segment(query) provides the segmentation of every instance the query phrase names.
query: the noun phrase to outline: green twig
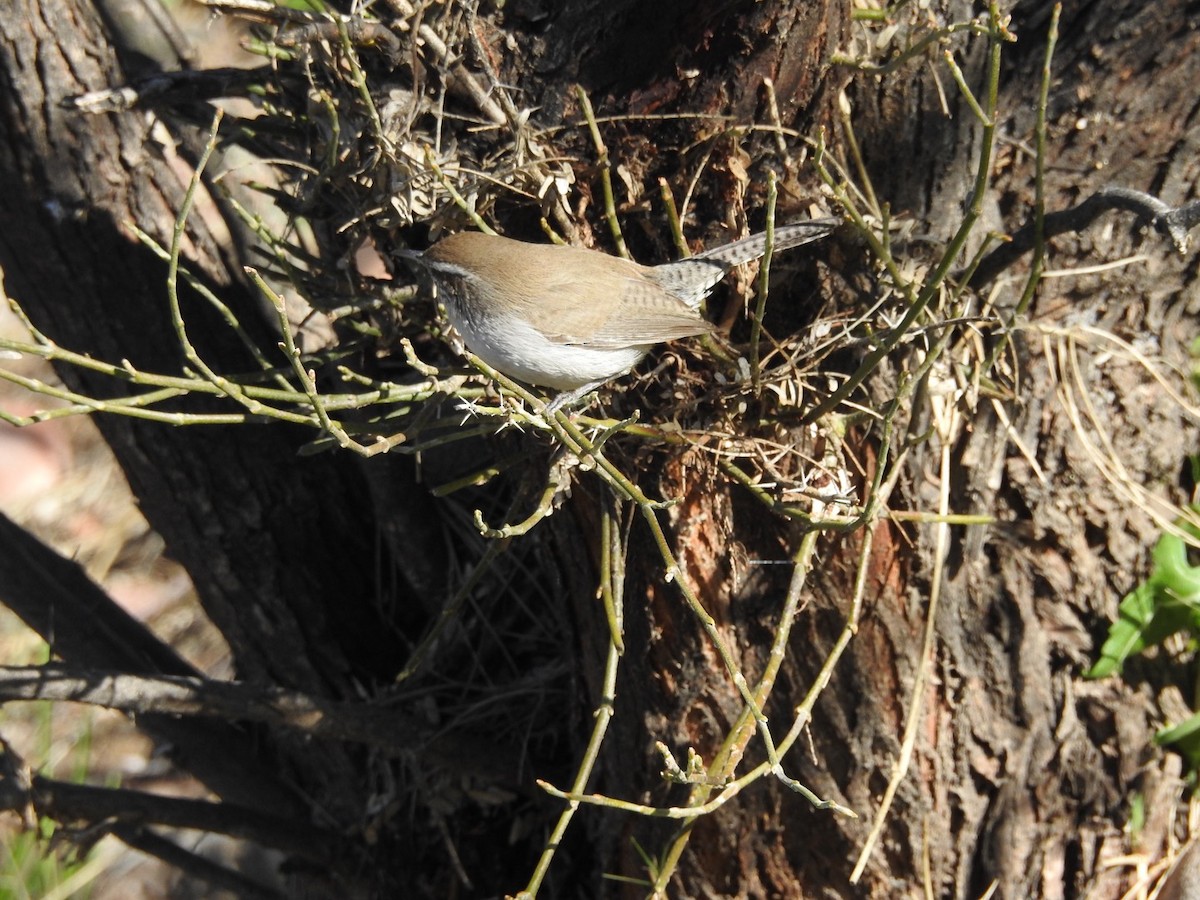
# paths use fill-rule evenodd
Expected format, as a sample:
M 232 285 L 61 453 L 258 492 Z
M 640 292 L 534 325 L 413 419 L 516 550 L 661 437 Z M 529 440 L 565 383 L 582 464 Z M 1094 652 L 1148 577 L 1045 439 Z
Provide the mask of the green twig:
M 425 152 L 425 164 L 438 180 L 443 189 L 450 195 L 455 205 L 468 216 L 477 229 L 487 234 L 496 235 L 495 230 L 481 217 L 472 204 L 466 200 L 436 162 L 432 150 L 426 147 Z
M 601 577 L 601 583 L 610 625 L 610 639 L 602 681 L 600 701 L 594 714 L 595 721 L 589 741 L 579 765 L 569 795 L 578 795 L 585 791 L 598 758 L 600 748 L 615 710 L 616 682 L 620 658 L 623 652 L 623 615 L 624 553 L 617 536 L 612 510 L 605 509 L 602 520 L 602 534 L 608 539 L 602 546 L 604 561 Z M 568 796 L 568 802 L 546 842 L 545 848 L 525 889 L 516 896 L 521 900 L 531 900 L 535 898 L 551 862 L 581 802 Z
M 1025 315 L 1040 283 L 1045 263 L 1045 178 L 1048 98 L 1052 76 L 1052 63 L 1058 37 L 1058 29 L 1062 3 L 1056 3 L 1052 9 L 1043 61 L 1035 127 L 1035 200 L 1033 250 L 1029 273 L 1021 297 L 989 354 L 983 370 L 990 372 L 1008 344 L 1014 321 Z M 969 274 L 963 281 L 969 280 Z
M 534 510 L 523 521 L 495 528 L 487 525 L 480 510 L 476 509 L 474 513 L 474 525 L 484 537 L 494 539 L 508 538 L 525 534 L 539 522 L 553 513 L 553 501 L 561 485 L 560 477 L 552 469 Z
M 690 256 L 690 249 L 687 244 L 675 199 L 669 184 L 665 178 L 659 178 L 660 195 L 662 199 L 664 208 L 667 214 L 668 222 L 673 241 L 676 247 L 677 253 L 680 258 Z
M 624 239 L 617 216 L 608 152 L 596 122 L 593 109 L 588 96 L 582 86 L 576 85 L 576 91 L 597 155 L 597 165 L 600 173 L 606 218 L 619 256 L 629 259 L 629 252 Z
M 986 104 L 984 108 L 982 145 L 971 199 L 958 230 L 947 246 L 936 268 L 923 286 L 915 301 L 909 307 L 900 323 L 893 327 L 866 356 L 855 372 L 836 390 L 806 413 L 803 419 L 805 423 L 813 422 L 837 408 L 865 380 L 904 337 L 910 328 L 924 313 L 926 308 L 939 291 L 980 216 L 990 179 L 992 155 L 994 151 L 1000 70 L 1001 42 L 1010 38 L 1002 23 L 997 3 L 993 0 L 989 6 L 992 25 L 986 78 Z
M 624 653 L 622 600 L 625 572 L 625 545 L 620 536 L 614 511 L 606 506 L 602 511 L 601 526 L 601 564 L 600 595 L 604 608 L 612 642 L 620 654 Z
M 245 271 L 259 290 L 269 301 L 276 311 L 282 338 L 280 347 L 289 361 L 321 429 L 335 439 L 342 448 L 352 450 L 364 456 L 370 456 L 381 451 L 377 442 L 374 446 L 363 445 L 352 439 L 342 426 L 330 417 L 329 412 L 316 386 L 313 374 L 305 367 L 302 355 L 294 341 L 283 298 L 271 289 L 256 270 L 247 266 Z
M 186 267 L 180 266 L 178 271 L 188 286 L 212 305 L 235 333 L 243 345 L 264 371 L 276 379 L 281 389 L 288 390 L 291 386 L 284 377 L 265 356 L 257 343 L 243 328 L 235 313 Z M 165 262 L 170 263 L 171 251 L 160 244 L 151 236 L 135 224 L 130 224 L 131 228 L 143 245 Z
M 791 628 L 799 608 L 805 582 L 814 557 L 818 532 L 813 531 L 804 536 L 795 558 L 793 574 L 775 631 L 767 664 L 753 692 L 755 706 L 760 709 L 769 698 L 785 656 Z M 731 727 L 723 744 L 706 771 L 706 778 L 692 787 L 687 806 L 703 806 L 713 793 L 714 785 L 722 786 L 728 783 L 744 753 L 748 742 L 755 729 L 754 708 L 748 705 Z M 696 818 L 686 821 L 672 841 L 659 868 L 654 885 L 655 892 L 663 896 L 690 838 Z M 822 800 L 799 782 L 785 775 L 778 756 L 770 762 L 769 771 L 790 789 L 804 797 L 817 809 L 833 809 L 856 818 L 854 812 L 832 801 Z
M 394 153 L 393 144 L 384 127 L 372 93 L 367 82 L 367 77 L 360 64 L 356 50 L 348 34 L 346 21 L 339 13 L 330 16 L 337 27 L 343 56 L 350 73 L 349 82 L 357 91 L 363 107 L 367 112 L 370 121 L 378 152 Z
M 769 285 L 770 264 L 774 249 L 775 216 L 777 197 L 777 185 L 775 173 L 771 170 L 768 175 L 766 213 L 765 244 L 759 272 L 756 304 L 751 321 L 750 346 L 750 368 L 752 389 L 756 397 L 761 391 L 761 370 L 760 343 Z
M 986 127 L 994 126 L 993 118 L 984 112 L 967 83 L 961 69 L 956 62 L 952 51 L 946 50 L 943 54 L 944 61 L 951 72 L 953 78 L 968 106 L 981 124 Z

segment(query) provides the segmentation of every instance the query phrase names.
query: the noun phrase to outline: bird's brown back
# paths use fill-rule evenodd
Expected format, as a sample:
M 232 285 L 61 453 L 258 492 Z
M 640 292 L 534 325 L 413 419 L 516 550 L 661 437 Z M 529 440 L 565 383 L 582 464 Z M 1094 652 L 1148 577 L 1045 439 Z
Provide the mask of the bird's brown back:
M 471 270 L 480 281 L 512 301 L 511 311 L 525 317 L 548 338 L 559 343 L 604 348 L 655 343 L 708 332 L 714 327 L 689 305 L 657 282 L 650 267 L 595 251 L 571 247 L 525 243 L 476 232 L 464 232 L 442 239 L 425 253 L 434 262 L 451 261 Z M 521 266 L 512 265 L 519 257 Z

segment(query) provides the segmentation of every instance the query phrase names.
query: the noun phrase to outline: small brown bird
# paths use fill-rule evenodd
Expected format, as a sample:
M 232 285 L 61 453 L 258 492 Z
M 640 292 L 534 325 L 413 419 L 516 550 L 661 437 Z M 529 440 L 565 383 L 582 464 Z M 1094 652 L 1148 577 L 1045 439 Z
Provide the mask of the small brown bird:
M 470 350 L 495 369 L 518 380 L 563 391 L 549 406 L 551 411 L 576 400 L 615 377 L 630 371 L 657 343 L 710 332 L 715 328 L 698 311 L 703 300 L 731 268 L 763 256 L 766 234 L 757 234 L 676 262 L 650 266 L 580 248 L 536 244 L 475 232 L 465 232 L 446 237 L 424 252 L 397 251 L 428 272 L 450 320 Z M 826 237 L 840 222 L 835 219 L 818 219 L 775 229 L 774 250 L 783 250 Z

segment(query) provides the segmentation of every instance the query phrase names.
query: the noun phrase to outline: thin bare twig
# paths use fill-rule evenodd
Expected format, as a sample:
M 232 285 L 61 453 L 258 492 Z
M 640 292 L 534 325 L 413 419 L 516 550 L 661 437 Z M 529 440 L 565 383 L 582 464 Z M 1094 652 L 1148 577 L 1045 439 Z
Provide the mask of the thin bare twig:
M 1045 214 L 1042 227 L 1042 238 L 1047 239 L 1069 232 L 1079 232 L 1090 226 L 1099 216 L 1110 211 L 1132 212 L 1138 219 L 1169 239 L 1180 253 L 1185 252 L 1190 242 L 1190 229 L 1200 222 L 1200 200 L 1174 208 L 1151 194 L 1125 187 L 1110 186 L 1102 188 L 1082 202 L 1068 209 Z M 970 285 L 977 288 L 989 283 L 1038 244 L 1037 219 L 1020 228 L 1004 243 L 981 261 L 969 280 Z

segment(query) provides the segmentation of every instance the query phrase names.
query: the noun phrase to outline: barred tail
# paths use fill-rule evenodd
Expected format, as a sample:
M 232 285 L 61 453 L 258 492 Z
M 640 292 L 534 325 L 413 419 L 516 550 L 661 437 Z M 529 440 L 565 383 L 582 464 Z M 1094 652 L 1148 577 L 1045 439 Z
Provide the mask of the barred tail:
M 774 231 L 773 253 L 818 240 L 828 235 L 842 222 L 838 218 L 823 218 L 792 224 L 779 226 Z M 696 255 L 693 259 L 711 259 L 719 261 L 731 267 L 745 263 L 761 257 L 765 251 L 766 239 L 765 233 L 758 233 L 726 245 L 715 248 Z

